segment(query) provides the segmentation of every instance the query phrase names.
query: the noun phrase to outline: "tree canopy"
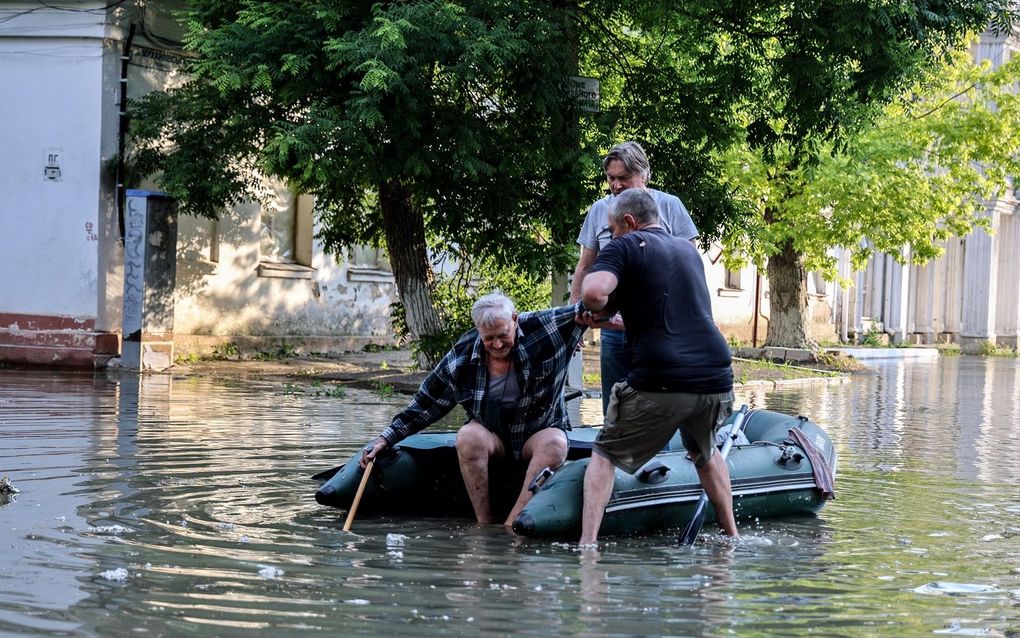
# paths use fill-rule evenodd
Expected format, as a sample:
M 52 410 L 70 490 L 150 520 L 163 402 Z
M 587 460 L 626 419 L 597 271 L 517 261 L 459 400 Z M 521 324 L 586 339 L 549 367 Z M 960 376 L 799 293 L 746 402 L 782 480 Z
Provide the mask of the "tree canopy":
M 839 171 L 858 167 L 836 166 L 857 153 L 884 152 L 864 141 L 895 98 L 948 61 L 967 35 L 989 27 L 1008 28 L 1016 16 L 1009 2 L 946 1 L 940 2 L 795 1 L 774 3 L 739 3 L 744 15 L 724 14 L 723 21 L 730 21 L 728 54 L 740 63 L 752 88 L 737 107 L 748 133 L 742 143 L 730 148 L 728 179 L 744 224 L 728 228 L 729 245 L 738 248 L 753 245 L 758 262 L 766 261 L 771 303 L 766 345 L 786 347 L 812 347 L 807 331 L 807 290 L 805 252 L 811 250 L 812 268 L 824 260 L 819 253 L 836 245 L 857 245 L 869 232 L 874 239 L 885 238 L 883 245 L 919 243 L 919 233 L 930 227 L 960 230 L 967 215 L 956 215 L 951 196 L 926 212 L 930 219 L 914 228 L 858 220 L 867 201 L 888 215 L 891 207 L 903 199 L 885 200 L 897 188 L 906 188 L 911 178 L 902 173 L 888 183 L 895 173 L 881 170 L 893 166 L 876 156 L 871 166 L 879 170 L 869 182 L 856 182 L 856 194 L 846 197 L 818 197 L 824 176 L 850 183 L 855 177 Z M 912 178 L 921 178 L 933 164 L 915 161 Z M 877 130 L 875 143 L 889 133 Z M 821 167 L 831 167 L 832 172 L 824 174 Z M 740 157 L 735 166 L 733 153 Z
M 299 191 L 315 195 L 325 245 L 334 252 L 352 244 L 386 244 L 410 335 L 418 341 L 443 332 L 430 255 L 477 256 L 540 278 L 567 269 L 575 259 L 574 242 L 584 209 L 601 190 L 600 154 L 624 138 L 643 143 L 652 163 L 653 185 L 682 196 L 706 241 L 754 226 L 759 207 L 723 175 L 730 147 L 741 145 L 777 171 L 799 171 L 840 150 L 933 61 L 943 60 L 962 34 L 1011 17 L 1007 0 L 891 3 L 862 0 L 727 0 L 674 4 L 645 0 L 409 0 L 404 2 L 193 0 L 181 15 L 192 60 L 183 86 L 150 94 L 132 106 L 133 166 L 140 174 L 157 174 L 161 187 L 179 200 L 182 211 L 207 216 L 252 195 L 255 174 L 279 177 Z M 578 74 L 600 80 L 601 112 L 584 112 L 564 89 L 564 82 Z M 783 243 L 761 244 L 788 257 L 795 270 L 800 261 L 792 239 Z M 773 281 L 773 310 L 788 303 L 782 281 Z M 765 208 L 764 221 L 775 221 L 776 208 Z
M 966 47 L 961 47 L 943 64 L 934 67 L 886 107 L 876 121 L 839 145 L 830 144 L 815 156 L 815 161 L 789 170 L 791 148 L 778 144 L 768 159 L 762 149 L 735 146 L 727 154 L 729 183 L 746 205 L 759 211 L 754 227 L 725 239 L 734 252 L 762 263 L 777 246 L 792 241 L 808 270 L 819 271 L 831 279 L 838 277 L 833 246 L 849 251 L 854 268 L 861 271 L 874 251 L 888 253 L 901 262 L 923 263 L 942 254 L 946 239 L 967 234 L 976 226 L 987 226 L 984 210 L 998 197 L 1012 197 L 1012 178 L 1020 168 L 1020 98 L 1013 89 L 1020 78 L 1020 58 L 995 67 L 987 60 L 975 61 Z M 766 223 L 765 210 L 772 210 L 772 222 Z

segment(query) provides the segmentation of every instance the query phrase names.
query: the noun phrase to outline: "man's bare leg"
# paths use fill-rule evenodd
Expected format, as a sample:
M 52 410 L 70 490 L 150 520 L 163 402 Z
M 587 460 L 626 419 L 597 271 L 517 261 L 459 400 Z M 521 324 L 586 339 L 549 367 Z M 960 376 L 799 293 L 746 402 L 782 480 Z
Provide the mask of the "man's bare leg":
M 457 431 L 456 446 L 462 477 L 478 523 L 482 525 L 492 524 L 491 505 L 489 491 L 489 463 L 491 458 L 504 455 L 503 447 L 499 438 L 477 421 L 469 421 Z
M 516 502 L 509 514 L 504 524 L 509 528 L 532 496 L 528 487 L 532 478 L 545 467 L 556 469 L 566 460 L 568 445 L 566 433 L 558 428 L 547 428 L 537 432 L 527 439 L 522 451 L 522 456 L 529 461 L 522 487 Z
M 715 453 L 704 467 L 697 470 L 702 485 L 715 510 L 716 516 L 724 534 L 735 537 L 739 536 L 735 521 L 730 478 L 727 464 L 720 454 Z
M 605 508 L 610 498 L 615 480 L 615 468 L 609 460 L 600 454 L 593 453 L 585 472 L 582 523 L 582 533 L 579 541 L 579 545 L 591 545 L 596 543 L 598 533 L 603 517 Z

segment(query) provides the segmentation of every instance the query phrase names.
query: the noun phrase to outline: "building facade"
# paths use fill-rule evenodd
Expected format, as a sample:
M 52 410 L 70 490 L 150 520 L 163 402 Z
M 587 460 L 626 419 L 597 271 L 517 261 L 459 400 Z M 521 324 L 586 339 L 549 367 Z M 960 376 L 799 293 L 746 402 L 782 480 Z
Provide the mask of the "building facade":
M 4 157 L 0 180 L 0 361 L 85 368 L 100 365 L 119 352 L 123 306 L 125 214 L 118 161 L 123 142 L 122 101 L 177 82 L 182 55 L 179 29 L 170 12 L 181 3 L 157 2 L 138 3 L 74 2 L 54 3 L 0 2 L 0 87 L 0 134 Z M 183 216 L 179 217 L 173 329 L 177 354 L 207 353 L 218 347 L 276 350 L 342 351 L 393 340 L 388 320 L 396 289 L 384 254 L 370 248 L 354 249 L 341 260 L 328 255 L 317 240 L 311 198 L 292 193 L 280 184 L 264 180 L 263 205 L 252 203 L 236 207 L 216 221 Z

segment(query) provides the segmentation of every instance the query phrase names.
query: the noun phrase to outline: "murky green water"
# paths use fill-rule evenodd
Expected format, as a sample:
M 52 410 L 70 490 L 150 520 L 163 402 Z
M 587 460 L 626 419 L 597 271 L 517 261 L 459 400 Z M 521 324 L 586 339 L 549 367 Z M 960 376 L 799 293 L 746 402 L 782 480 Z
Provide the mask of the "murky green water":
M 1020 635 L 1020 365 L 1013 359 L 958 358 L 934 364 L 885 364 L 875 373 L 841 385 L 808 385 L 738 393 L 741 403 L 805 415 L 828 429 L 840 453 L 837 496 L 817 518 L 769 522 L 745 530 L 745 539 L 732 548 L 712 542 L 681 550 L 669 536 L 612 540 L 596 555 L 580 555 L 569 544 L 518 539 L 501 528 L 476 528 L 467 521 L 358 518 L 354 533 L 341 532 L 342 513 L 317 506 L 310 474 L 337 464 L 374 435 L 406 399 L 350 390 L 344 398 L 328 398 L 311 386 L 270 382 L 149 376 L 141 379 L 0 371 L 0 470 L 23 492 L 0 507 L 0 636 L 466 635 L 599 636 L 831 636 Z M 581 408 L 586 422 L 597 419 L 599 402 L 589 399 Z

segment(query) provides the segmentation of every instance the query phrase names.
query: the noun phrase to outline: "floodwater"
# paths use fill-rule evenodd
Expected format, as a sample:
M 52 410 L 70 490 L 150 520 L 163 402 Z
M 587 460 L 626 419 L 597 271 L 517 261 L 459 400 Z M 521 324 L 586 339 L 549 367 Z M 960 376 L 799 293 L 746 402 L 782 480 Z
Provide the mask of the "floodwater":
M 338 464 L 378 432 L 407 398 L 350 389 L 342 398 L 309 383 L 165 376 L 88 376 L 0 370 L 0 469 L 21 492 L 11 500 L 0 496 L 0 636 L 452 636 L 469 634 L 547 636 L 1020 636 L 1020 363 L 1015 359 L 960 357 L 933 363 L 891 362 L 846 383 L 738 391 L 738 402 L 807 416 L 829 430 L 840 455 L 836 498 L 816 517 L 745 525 L 743 539 L 732 546 L 708 535 L 693 548 L 677 548 L 672 535 L 608 539 L 597 552 L 580 553 L 569 543 L 517 538 L 500 527 L 478 528 L 466 520 L 361 518 L 344 534 L 342 512 L 317 506 L 311 474 Z M 598 419 L 599 400 L 584 400 L 580 413 L 588 424 Z

